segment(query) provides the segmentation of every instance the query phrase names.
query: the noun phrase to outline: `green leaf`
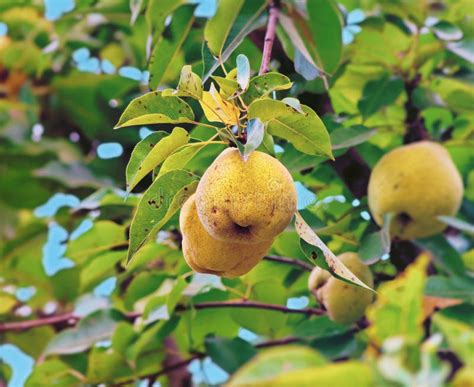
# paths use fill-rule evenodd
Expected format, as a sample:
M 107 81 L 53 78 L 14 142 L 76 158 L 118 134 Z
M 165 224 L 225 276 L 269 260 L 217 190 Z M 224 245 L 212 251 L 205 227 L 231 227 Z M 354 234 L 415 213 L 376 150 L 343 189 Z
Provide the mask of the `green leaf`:
M 346 149 L 360 144 L 365 142 L 375 134 L 377 130 L 368 128 L 362 125 L 357 125 L 352 127 L 346 128 L 340 128 L 336 129 L 330 133 L 330 136 L 333 150 Z
M 364 88 L 362 97 L 358 103 L 358 107 L 363 118 L 366 119 L 378 111 L 383 107 L 392 104 L 398 97 L 404 89 L 404 82 L 399 78 L 387 76 L 389 75 L 384 75 L 383 77 L 377 80 L 367 82 Z
M 472 284 L 470 280 L 466 278 L 452 277 L 446 277 L 438 275 L 428 277 L 428 279 L 425 290 L 425 295 L 443 298 L 451 298 L 460 299 L 474 304 L 474 295 L 472 291 Z
M 181 169 L 185 168 L 188 163 L 202 150 L 208 146 L 216 146 L 216 144 L 211 144 L 207 142 L 203 141 L 204 142 L 198 142 L 185 145 L 179 149 L 165 160 L 160 169 L 158 176 L 160 176 L 167 172 L 172 170 Z
M 474 358 L 472 355 L 474 352 L 474 332 L 471 326 L 464 322 L 447 317 L 441 312 L 434 315 L 432 320 L 435 327 L 441 331 L 449 346 L 453 350 L 457 356 L 459 356 L 468 367 L 474 367 Z
M 184 0 L 149 0 L 147 6 L 145 14 L 145 18 L 149 29 L 150 34 L 154 37 L 152 42 L 155 42 L 161 35 L 165 28 L 165 22 L 167 17 L 175 10 L 185 2 Z
M 436 235 L 436 236 L 420 239 L 415 242 L 418 245 L 424 249 L 430 251 L 434 258 L 435 263 L 445 270 L 446 272 L 460 276 L 463 276 L 465 272 L 465 267 L 462 259 L 460 255 L 446 239 L 443 235 Z
M 239 85 L 241 90 L 246 90 L 249 84 L 250 76 L 250 64 L 248 59 L 245 55 L 241 54 L 240 53 L 237 57 L 236 61 L 237 69 L 237 76 L 236 80 Z
M 179 8 L 174 14 L 169 28 L 169 32 L 159 40 L 157 44 L 154 45 L 149 64 L 148 69 L 150 73 L 149 84 L 150 89 L 155 89 L 160 85 L 163 78 L 174 61 L 180 50 L 190 30 L 194 20 L 194 6 L 188 5 Z
M 463 33 L 461 29 L 455 25 L 449 22 L 442 20 L 433 25 L 431 28 L 435 35 L 440 39 L 446 41 L 453 41 L 461 39 L 463 37 Z
M 31 374 L 26 381 L 25 386 L 28 387 L 35 387 L 47 385 L 53 386 L 53 385 L 61 387 L 63 386 L 78 387 L 82 385 L 82 382 L 74 374 L 68 365 L 58 359 L 53 358 L 45 361 L 44 363 L 35 365 Z
M 257 354 L 256 350 L 250 343 L 239 338 L 228 339 L 228 338 L 210 336 L 205 338 L 205 346 L 207 355 L 209 355 L 213 362 L 229 373 L 234 373 L 238 368 Z
M 439 220 L 447 225 L 459 230 L 465 232 L 470 235 L 474 235 L 474 225 L 457 218 L 449 216 L 438 216 L 438 220 Z
M 267 99 L 265 100 L 257 100 L 250 104 L 248 111 L 248 115 L 249 119 L 258 118 L 267 125 L 267 129 L 270 134 L 280 137 L 292 143 L 296 149 L 304 153 L 315 155 L 321 155 L 332 158 L 331 146 L 328 133 L 324 124 L 315 112 L 306 105 L 302 105 L 304 114 L 300 113 L 293 108 L 281 101 Z
M 90 290 L 108 277 L 110 273 L 114 273 L 114 268 L 117 263 L 123 260 L 126 254 L 125 251 L 109 251 L 99 255 L 80 271 L 80 287 L 82 292 Z
M 423 296 L 426 280 L 426 270 L 429 260 L 427 255 L 423 254 L 405 270 L 404 275 L 397 278 L 380 286 L 378 290 L 378 296 L 376 302 L 368 308 L 366 315 L 370 323 L 370 325 L 367 331 L 371 341 L 380 347 L 387 338 L 397 336 L 403 336 L 410 344 L 415 345 L 420 342 L 423 336 L 423 315 L 422 304 Z
M 130 241 L 128 253 L 128 262 L 132 257 L 148 238 L 159 230 L 181 206 L 184 202 L 194 191 L 197 184 L 195 176 L 182 170 L 175 170 L 166 173 L 157 178 L 144 194 L 138 205 L 136 213 L 132 221 L 130 232 Z
M 57 354 L 72 354 L 82 352 L 94 345 L 96 342 L 110 338 L 117 322 L 111 317 L 109 311 L 102 311 L 93 314 L 81 320 L 76 327 L 64 330 L 55 336 L 50 342 L 44 352 L 44 355 Z
M 329 271 L 332 275 L 341 280 L 373 291 L 370 287 L 365 284 L 354 275 L 331 251 L 304 220 L 299 213 L 296 213 L 295 227 L 297 232 L 301 239 L 301 244 L 302 250 L 312 263 L 319 266 L 325 270 Z
M 262 351 L 233 375 L 228 384 L 229 387 L 239 386 L 262 385 L 271 385 L 271 381 L 276 377 L 287 372 L 295 370 L 305 370 L 311 367 L 322 366 L 326 364 L 326 360 L 317 352 L 305 346 L 289 345 L 283 347 L 279 347 L 268 349 Z M 292 383 L 289 385 L 296 385 Z
M 248 121 L 247 129 L 247 139 L 245 144 L 243 148 L 243 156 L 244 160 L 247 160 L 249 155 L 255 150 L 259 147 L 263 140 L 265 131 L 263 123 L 257 118 Z
M 207 21 L 204 31 L 204 37 L 211 52 L 215 56 L 220 56 L 225 42 L 233 24 L 239 13 L 244 3 L 244 0 L 220 0 L 218 6 L 217 12 L 211 19 Z
M 148 174 L 159 165 L 178 148 L 188 143 L 189 139 L 189 133 L 184 129 L 179 127 L 175 127 L 170 135 L 164 137 L 162 132 L 154 133 L 144 139 L 140 142 L 132 153 L 131 157 L 126 169 L 127 191 L 129 192 Z
M 255 100 L 262 97 L 267 95 L 273 92 L 273 91 L 284 90 L 291 88 L 292 83 L 288 77 L 282 74 L 274 72 L 270 72 L 252 78 L 245 93 L 242 94 L 242 98 L 245 103 L 249 104 Z
M 177 90 L 182 94 L 186 95 L 193 98 L 198 99 L 196 100 L 202 99 L 203 90 L 201 78 L 196 74 L 192 72 L 192 66 L 187 65 L 182 68 L 180 79 Z
M 342 55 L 342 20 L 336 4 L 331 0 L 313 0 L 307 2 L 307 8 L 309 20 L 308 26 L 311 33 L 312 40 L 305 43 L 311 47 L 309 51 L 313 54 L 313 58 L 320 68 L 325 72 L 331 74 L 337 69 Z M 303 37 L 308 39 L 308 35 Z
M 390 252 L 391 243 L 390 232 L 390 225 L 392 221 L 393 215 L 392 213 L 388 213 L 384 215 L 383 226 L 381 230 L 370 234 L 363 238 L 358 252 L 361 259 L 362 260 L 370 264 L 374 263 Z
M 146 94 L 131 101 L 120 117 L 115 129 L 128 126 L 153 124 L 166 123 L 170 124 L 175 123 L 188 123 L 194 119 L 194 114 L 190 106 L 180 98 L 175 96 L 164 96 L 159 92 L 155 91 Z
M 221 57 L 221 62 L 226 62 L 235 49 L 240 45 L 246 36 L 255 29 L 264 24 L 261 21 L 261 16 L 267 7 L 267 2 L 260 0 L 247 0 L 236 18 L 225 42 Z M 203 74 L 203 83 L 208 79 L 220 65 L 219 60 L 214 59 L 207 45 L 208 44 L 203 44 L 202 54 L 204 63 Z
M 239 88 L 239 85 L 236 80 L 222 77 L 218 76 L 212 76 L 212 79 L 216 81 L 216 82 L 219 86 L 220 90 L 220 92 L 223 96 L 227 98 L 233 95 L 235 95 Z

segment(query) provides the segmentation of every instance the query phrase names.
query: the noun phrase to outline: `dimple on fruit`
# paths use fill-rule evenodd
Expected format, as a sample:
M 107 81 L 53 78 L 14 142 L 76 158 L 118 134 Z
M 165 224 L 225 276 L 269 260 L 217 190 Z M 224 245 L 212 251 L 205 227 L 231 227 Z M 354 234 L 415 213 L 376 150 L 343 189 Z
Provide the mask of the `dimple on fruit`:
M 199 217 L 206 231 L 215 239 L 235 243 L 254 244 L 271 240 L 286 228 L 296 211 L 297 197 L 293 180 L 289 172 L 277 159 L 259 151 L 253 151 L 245 162 L 236 148 L 230 148 L 223 151 L 205 172 L 198 186 L 196 193 L 196 204 Z

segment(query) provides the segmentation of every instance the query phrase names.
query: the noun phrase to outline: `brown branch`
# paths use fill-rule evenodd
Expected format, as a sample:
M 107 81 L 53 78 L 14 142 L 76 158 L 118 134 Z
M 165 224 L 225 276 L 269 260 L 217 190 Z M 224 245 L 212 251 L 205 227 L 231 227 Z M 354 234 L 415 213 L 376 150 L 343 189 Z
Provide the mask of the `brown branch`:
M 255 301 L 234 300 L 229 301 L 196 303 L 191 305 L 185 305 L 181 304 L 176 307 L 177 312 L 185 311 L 193 308 L 198 310 L 212 308 L 246 308 L 270 310 L 286 313 L 312 315 L 321 315 L 326 314 L 324 310 L 315 308 L 293 309 L 280 305 L 263 303 Z M 65 325 L 71 327 L 76 325 L 81 318 L 74 316 L 71 312 L 60 315 L 32 320 L 10 322 L 0 323 L 0 332 L 15 331 L 21 331 L 47 325 L 56 326 Z M 142 315 L 136 312 L 131 312 L 126 314 L 127 319 L 134 320 Z
M 260 75 L 265 73 L 269 71 L 269 65 L 271 58 L 272 50 L 276 32 L 276 28 L 279 16 L 280 8 L 280 0 L 271 0 L 269 6 L 269 15 L 264 42 L 262 57 L 262 60 L 259 72 Z
M 47 325 L 56 326 L 61 325 L 74 326 L 79 320 L 78 316 L 74 316 L 72 312 L 64 314 L 41 318 L 33 320 L 20 321 L 0 323 L 0 332 L 15 331 L 21 331 Z
M 236 301 L 232 301 L 209 302 L 198 303 L 191 306 L 195 309 L 220 308 L 249 308 L 256 309 L 269 310 L 292 314 L 319 315 L 324 315 L 325 311 L 321 309 L 315 308 L 292 309 L 281 305 L 263 303 L 255 301 L 242 301 L 240 300 Z M 178 311 L 182 311 L 186 310 L 190 308 L 190 306 L 178 305 L 176 309 Z
M 307 271 L 312 271 L 314 267 L 314 266 L 304 261 L 297 259 L 290 258 L 286 257 L 273 255 L 269 255 L 264 257 L 265 260 L 282 263 L 291 265 L 299 267 Z

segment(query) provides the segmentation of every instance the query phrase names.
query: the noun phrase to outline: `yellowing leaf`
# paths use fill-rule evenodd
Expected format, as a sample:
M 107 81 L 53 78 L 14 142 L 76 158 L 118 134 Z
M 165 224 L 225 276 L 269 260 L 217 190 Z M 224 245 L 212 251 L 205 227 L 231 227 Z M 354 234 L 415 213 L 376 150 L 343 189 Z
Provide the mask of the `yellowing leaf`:
M 374 377 L 370 367 L 366 364 L 354 361 L 349 361 L 345 362 L 329 364 L 321 367 L 314 367 L 286 372 L 279 375 L 268 382 L 257 385 L 260 386 L 279 387 L 290 386 L 306 387 L 321 386 L 345 386 L 350 385 L 360 387 L 368 387 L 374 385 Z
M 17 304 L 17 300 L 13 296 L 3 293 L 5 294 L 0 294 L 0 314 L 5 314 L 7 313 Z
M 410 343 L 417 343 L 423 338 L 423 329 L 422 325 L 423 319 L 423 293 L 426 281 L 426 269 L 429 259 L 428 255 L 422 254 L 417 261 L 409 266 L 402 275 L 395 279 L 382 285 L 378 290 L 378 297 L 376 302 L 368 308 L 366 315 L 371 324 L 367 330 L 370 340 L 379 346 L 388 338 L 395 336 L 404 336 Z
M 281 347 L 278 347 L 264 350 L 241 367 L 232 377 L 228 385 L 229 387 L 240 386 L 261 385 L 273 380 L 279 375 L 285 372 L 296 370 L 301 370 L 325 365 L 327 362 L 324 357 L 317 352 L 308 347 L 293 345 Z
M 238 108 L 232 101 L 228 101 L 224 100 L 215 87 L 212 83 L 209 92 L 203 92 L 203 96 L 202 101 L 200 101 L 202 108 L 207 119 L 212 122 L 221 122 L 228 125 L 233 125 L 237 124 L 239 118 L 240 112 Z

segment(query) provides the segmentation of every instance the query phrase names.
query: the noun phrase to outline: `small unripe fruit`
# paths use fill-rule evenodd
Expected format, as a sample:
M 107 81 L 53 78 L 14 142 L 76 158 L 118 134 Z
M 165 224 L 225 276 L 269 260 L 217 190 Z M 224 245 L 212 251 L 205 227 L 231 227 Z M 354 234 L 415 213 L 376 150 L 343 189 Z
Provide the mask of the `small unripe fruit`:
M 366 289 L 344 282 L 333 277 L 326 271 L 316 266 L 309 277 L 308 284 L 310 291 L 314 292 L 318 300 L 325 308 L 331 320 L 338 323 L 345 324 L 351 324 L 363 317 L 367 306 L 373 302 L 373 293 Z M 359 259 L 357 254 L 352 252 L 347 252 L 338 256 L 338 259 L 354 274 L 363 282 L 373 288 L 373 277 L 369 268 Z

